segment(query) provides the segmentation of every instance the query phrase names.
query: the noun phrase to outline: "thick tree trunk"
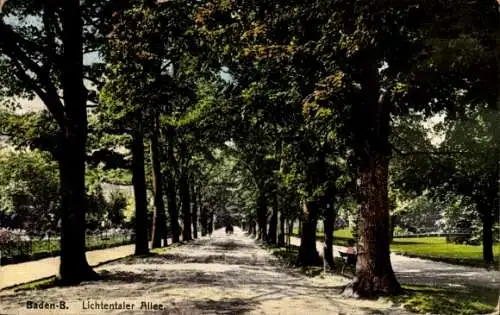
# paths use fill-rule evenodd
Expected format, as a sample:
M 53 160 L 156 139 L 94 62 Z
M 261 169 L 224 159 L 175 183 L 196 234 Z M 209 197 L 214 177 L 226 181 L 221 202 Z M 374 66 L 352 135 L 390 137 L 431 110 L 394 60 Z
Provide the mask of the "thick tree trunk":
M 316 237 L 317 219 L 318 211 L 317 206 L 317 202 L 313 201 L 303 201 L 303 219 L 302 226 L 301 242 L 299 250 L 298 260 L 298 264 L 302 266 L 312 266 L 319 265 L 321 261 L 319 254 L 316 248 Z
M 484 262 L 494 263 L 493 242 L 493 227 L 495 222 L 498 222 L 498 212 L 500 183 L 500 164 L 498 161 L 491 170 L 491 172 L 488 177 L 488 181 L 489 183 L 485 198 L 478 196 L 475 201 L 482 221 L 482 235 L 483 257 Z M 498 146 L 495 152 L 496 156 L 500 158 Z
M 483 259 L 485 262 L 492 263 L 494 262 L 493 245 L 493 217 L 489 214 L 492 212 L 488 209 L 484 209 L 481 216 L 482 222 L 482 237 L 483 255 Z
M 63 123 L 59 121 L 61 129 L 61 145 L 62 149 L 58 158 L 59 162 L 61 193 L 61 238 L 60 265 L 57 277 L 63 284 L 77 284 L 84 280 L 96 279 L 97 275 L 88 264 L 85 253 L 85 215 L 86 211 L 85 180 L 85 149 L 87 137 L 87 114 L 86 110 L 87 92 L 83 84 L 83 41 L 82 37 L 83 31 L 80 3 L 76 0 L 67 0 L 62 7 L 62 41 L 65 49 L 62 56 L 64 64 L 62 71 L 63 95 L 67 120 Z
M 285 196 L 285 192 L 283 189 L 279 175 L 276 179 L 277 185 L 277 198 L 279 217 L 279 224 L 278 243 L 277 245 L 281 247 L 285 245 L 285 235 L 286 237 L 285 226 L 286 217 L 285 213 L 289 213 L 288 201 Z M 284 145 L 283 141 L 279 141 L 280 146 L 279 149 L 280 153 L 279 168 L 279 173 L 284 173 L 288 172 L 286 165 L 285 159 L 283 158 L 284 152 Z
M 172 242 L 177 244 L 180 240 L 180 227 L 178 222 L 179 218 L 177 203 L 177 199 L 175 177 L 174 170 L 176 165 L 175 160 L 173 149 L 174 143 L 173 144 L 174 134 L 172 127 L 167 130 L 168 141 L 167 146 L 167 154 L 168 168 L 166 172 L 167 191 L 167 195 L 168 209 L 170 220 L 170 228 L 172 232 Z
M 208 223 L 207 230 L 209 235 L 211 235 L 213 231 L 214 215 L 214 214 L 211 210 L 208 217 Z
M 277 244 L 277 240 L 278 220 L 278 197 L 276 192 L 274 192 L 273 195 L 273 199 L 272 214 L 269 225 L 269 229 L 267 238 L 268 244 L 273 244 L 273 245 Z
M 153 215 L 152 236 L 152 248 L 157 248 L 162 247 L 162 239 L 164 243 L 163 246 L 167 246 L 166 229 L 166 220 L 165 207 L 163 199 L 163 190 L 161 169 L 161 165 L 159 157 L 158 142 L 158 132 L 157 125 L 155 125 L 151 138 L 150 146 L 152 163 L 152 173 L 153 183 L 152 187 L 154 198 L 155 211 Z
M 139 123 L 139 125 L 133 133 L 132 140 L 132 179 L 134 191 L 135 203 L 135 255 L 141 255 L 149 253 L 148 234 L 147 202 L 147 195 L 145 178 L 144 157 L 144 138 L 142 128 Z
M 333 247 L 334 223 L 335 225 L 336 212 L 333 207 L 326 210 L 325 218 L 323 222 L 324 224 L 324 249 L 323 247 L 324 252 L 323 257 L 324 267 L 325 271 L 332 270 L 334 266 Z
M 255 220 L 253 218 L 250 223 L 250 233 L 252 237 L 256 237 L 257 235 L 257 225 Z
M 190 186 L 191 190 L 192 204 L 192 212 L 191 210 L 192 216 L 193 234 L 193 238 L 196 239 L 198 238 L 198 200 L 196 192 L 197 189 L 195 188 L 194 181 L 193 181 Z
M 192 240 L 191 221 L 191 215 L 192 217 L 191 211 L 189 183 L 188 178 L 187 169 L 183 168 L 181 171 L 179 182 L 180 194 L 182 209 L 183 228 L 182 233 L 182 237 L 184 242 Z
M 302 237 L 303 224 L 302 217 L 302 216 L 299 217 L 298 228 L 298 236 L 301 237 Z
M 264 191 L 265 190 L 260 190 L 259 193 L 257 204 L 258 209 L 257 210 L 258 221 L 259 233 L 259 239 L 262 241 L 266 241 L 267 237 L 267 204 L 266 195 Z
M 285 221 L 286 219 L 282 211 L 283 211 L 283 208 L 281 208 L 279 220 L 279 225 L 278 242 L 278 246 L 282 247 L 283 246 L 285 245 L 285 234 L 286 236 L 285 227 Z
M 291 245 L 291 238 L 293 235 L 294 223 L 295 219 L 290 219 L 288 225 L 288 234 L 287 245 Z
M 379 154 L 372 152 L 368 158 L 370 160 L 369 167 L 361 169 L 359 174 L 360 178 L 360 192 L 362 196 L 360 207 L 359 227 L 358 256 L 356 270 L 356 277 L 353 288 L 355 293 L 363 297 L 369 297 L 381 294 L 384 295 L 392 295 L 400 292 L 401 288 L 395 277 L 390 261 L 389 238 L 389 215 L 387 205 L 387 190 L 388 158 Z
M 392 243 L 394 236 L 395 227 L 398 220 L 398 216 L 396 215 L 391 215 L 390 218 L 390 224 L 389 239 L 389 243 Z
M 60 266 L 58 275 L 58 279 L 65 284 L 77 284 L 84 280 L 89 280 L 96 279 L 97 275 L 88 264 L 85 252 L 85 213 L 87 204 L 85 194 L 85 184 L 84 173 L 85 175 L 84 143 L 76 137 L 72 139 L 71 135 L 67 134 L 67 138 L 64 138 L 61 143 L 65 150 L 59 162 L 61 193 L 61 207 L 62 211 L 61 220 L 61 237 Z
M 201 206 L 200 211 L 200 218 L 201 232 L 201 236 L 206 236 L 208 232 L 208 217 L 206 208 L 203 206 Z
M 378 71 L 374 65 L 368 65 L 373 68 L 362 74 L 363 100 L 354 106 L 353 121 L 356 127 L 354 138 L 354 150 L 356 161 L 358 188 L 358 201 L 360 206 L 358 228 L 358 252 L 355 278 L 352 286 L 348 286 L 346 293 L 364 297 L 371 297 L 379 295 L 394 295 L 401 292 L 401 288 L 394 274 L 390 261 L 389 226 L 388 176 L 390 152 L 389 138 L 390 124 L 390 103 L 380 96 L 380 89 L 378 85 Z

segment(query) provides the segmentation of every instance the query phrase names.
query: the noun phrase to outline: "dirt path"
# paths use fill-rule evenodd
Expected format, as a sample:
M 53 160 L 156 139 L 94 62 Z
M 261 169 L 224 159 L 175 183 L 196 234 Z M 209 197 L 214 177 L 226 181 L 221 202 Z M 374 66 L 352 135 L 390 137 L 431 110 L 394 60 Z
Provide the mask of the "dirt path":
M 399 281 L 404 284 L 426 285 L 435 286 L 461 288 L 473 287 L 498 288 L 500 284 L 500 272 L 497 270 L 487 270 L 483 268 L 479 268 L 456 265 L 416 258 L 413 258 L 395 254 L 391 254 L 391 262 L 394 270 Z M 345 247 L 339 246 L 334 246 L 334 255 L 339 256 L 339 250 L 345 251 Z M 296 237 L 291 237 L 291 243 L 296 246 L 300 246 L 300 239 Z M 323 244 L 317 241 L 317 248 L 320 254 L 323 255 Z
M 169 249 L 166 254 L 145 258 L 126 258 L 97 268 L 106 278 L 100 282 L 84 283 L 77 287 L 53 288 L 45 290 L 16 292 L 8 291 L 0 292 L 0 314 L 42 314 L 38 311 L 32 310 L 26 308 L 28 301 L 55 303 L 64 302 L 66 309 L 49 310 L 51 314 L 97 314 L 111 312 L 107 310 L 93 310 L 88 308 L 97 304 L 110 305 L 114 308 L 127 307 L 135 309 L 112 311 L 116 314 L 150 314 L 144 307 L 154 308 L 155 303 L 164 310 L 155 312 L 157 314 L 282 314 L 290 315 L 295 314 L 409 314 L 382 301 L 362 301 L 342 298 L 338 295 L 340 288 L 347 280 L 341 277 L 331 276 L 324 278 L 308 278 L 280 265 L 274 257 L 256 245 L 255 241 L 245 236 L 240 229 L 235 228 L 235 234 L 227 237 L 222 230 L 216 231 L 211 239 L 204 238 L 185 245 Z

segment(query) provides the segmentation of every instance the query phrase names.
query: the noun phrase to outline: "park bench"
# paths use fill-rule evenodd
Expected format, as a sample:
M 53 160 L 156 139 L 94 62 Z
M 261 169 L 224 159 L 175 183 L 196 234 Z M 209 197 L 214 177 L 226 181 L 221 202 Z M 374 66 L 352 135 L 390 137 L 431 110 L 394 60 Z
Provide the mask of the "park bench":
M 343 263 L 341 273 L 342 275 L 344 272 L 344 270 L 346 266 L 351 265 L 355 266 L 357 261 L 357 254 L 339 251 L 339 253 L 342 259 Z

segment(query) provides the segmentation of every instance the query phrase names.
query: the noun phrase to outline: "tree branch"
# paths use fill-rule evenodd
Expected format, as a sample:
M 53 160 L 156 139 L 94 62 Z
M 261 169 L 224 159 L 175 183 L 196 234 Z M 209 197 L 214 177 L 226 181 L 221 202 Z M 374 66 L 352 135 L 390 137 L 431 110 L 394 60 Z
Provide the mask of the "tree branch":
M 40 97 L 57 122 L 60 127 L 64 127 L 66 124 L 66 117 L 63 105 L 58 94 L 55 86 L 51 80 L 49 73 L 42 68 L 25 53 L 18 45 L 25 40 L 0 20 L 0 33 L 3 37 L 0 43 L 0 47 L 15 65 L 18 70 L 18 76 L 20 80 L 24 82 L 33 89 L 36 94 Z M 27 70 L 32 72 L 37 76 L 37 81 L 26 74 Z
M 418 151 L 404 152 L 395 147 L 394 145 L 390 144 L 390 145 L 395 152 L 399 155 L 403 156 L 424 155 L 462 155 L 471 154 L 471 152 L 463 151 Z

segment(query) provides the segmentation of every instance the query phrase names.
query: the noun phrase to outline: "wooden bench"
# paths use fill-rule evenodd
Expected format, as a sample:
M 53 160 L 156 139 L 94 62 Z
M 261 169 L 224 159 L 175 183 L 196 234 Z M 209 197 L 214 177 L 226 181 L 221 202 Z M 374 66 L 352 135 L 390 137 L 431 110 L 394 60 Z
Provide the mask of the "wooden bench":
M 343 261 L 343 264 L 341 274 L 345 273 L 344 272 L 344 268 L 349 265 L 351 265 L 355 266 L 357 262 L 357 254 L 338 251 Z

